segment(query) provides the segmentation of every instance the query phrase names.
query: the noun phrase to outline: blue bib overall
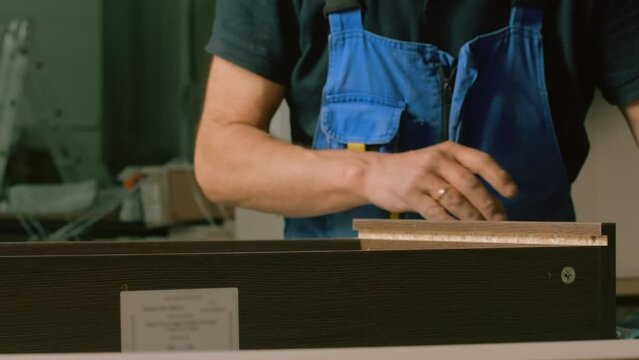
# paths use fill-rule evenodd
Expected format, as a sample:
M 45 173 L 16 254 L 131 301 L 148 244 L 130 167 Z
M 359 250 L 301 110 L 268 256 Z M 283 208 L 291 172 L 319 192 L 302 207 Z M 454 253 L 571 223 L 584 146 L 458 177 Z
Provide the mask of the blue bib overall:
M 329 62 L 327 83 L 324 88 L 322 105 L 313 147 L 317 149 L 344 149 L 355 143 L 367 150 L 392 153 L 419 149 L 448 140 L 483 151 L 491 155 L 514 179 L 521 191 L 515 199 L 506 199 L 500 196 L 487 184 L 488 189 L 504 204 L 509 220 L 528 221 L 574 221 L 575 217 L 566 171 L 554 131 L 545 82 L 542 34 L 543 8 L 535 6 L 514 4 L 509 25 L 503 29 L 480 36 L 463 45 L 457 59 L 433 45 L 393 40 L 364 31 L 360 7 L 330 13 Z M 285 234 L 287 238 L 328 238 L 353 236 L 352 223 L 353 218 L 389 218 L 389 213 L 373 206 L 364 206 L 340 213 L 310 218 L 286 219 Z M 421 218 L 416 214 L 401 214 L 401 218 Z

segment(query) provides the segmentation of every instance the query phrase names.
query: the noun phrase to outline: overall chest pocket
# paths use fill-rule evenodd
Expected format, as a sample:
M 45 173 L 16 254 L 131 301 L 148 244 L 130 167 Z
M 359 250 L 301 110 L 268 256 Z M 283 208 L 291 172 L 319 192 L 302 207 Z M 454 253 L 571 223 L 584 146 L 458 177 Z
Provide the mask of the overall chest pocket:
M 395 152 L 400 121 L 406 106 L 405 102 L 370 95 L 348 94 L 326 96 L 323 103 L 313 145 L 314 149 L 345 149 L 355 145 L 361 149 L 374 150 L 382 152 Z

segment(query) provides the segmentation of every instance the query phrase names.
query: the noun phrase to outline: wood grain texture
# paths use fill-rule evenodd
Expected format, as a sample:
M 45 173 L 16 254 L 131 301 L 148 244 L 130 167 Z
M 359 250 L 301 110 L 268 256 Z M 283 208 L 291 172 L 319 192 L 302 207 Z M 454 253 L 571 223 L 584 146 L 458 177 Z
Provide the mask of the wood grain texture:
M 486 232 L 490 233 L 517 234 L 522 234 L 526 233 L 533 234 L 572 235 L 577 236 L 602 236 L 602 224 L 596 223 L 569 223 L 547 222 L 488 222 L 484 221 L 472 222 L 460 221 L 440 222 L 421 220 L 361 220 L 355 219 L 353 225 L 354 230 L 361 231 L 372 231 L 376 230 L 406 232 L 420 231 L 427 232 L 462 232 L 479 233 Z
M 395 242 L 398 249 L 402 248 L 419 247 L 416 242 L 423 241 L 429 243 L 420 248 L 444 247 L 457 248 L 470 248 L 485 247 L 487 243 L 495 247 L 532 246 L 607 246 L 607 237 L 601 234 L 602 224 L 555 223 L 524 223 L 502 222 L 434 222 L 414 220 L 355 220 L 354 227 L 358 232 L 359 240 L 385 240 Z M 390 242 L 383 247 L 391 249 L 393 243 Z M 405 241 L 412 245 L 400 244 Z
M 0 243 L 0 256 L 42 255 L 107 254 L 170 254 L 195 253 L 245 252 L 309 251 L 350 250 L 360 250 L 360 241 L 353 239 L 345 240 L 315 240 L 293 241 L 180 241 L 136 241 L 72 242 L 57 242 L 43 243 L 31 242 L 9 243 Z
M 410 240 L 380 240 L 360 239 L 362 250 L 376 251 L 383 250 L 391 251 L 408 250 L 424 250 L 447 249 L 484 249 L 507 248 L 519 248 L 542 247 L 553 247 L 549 245 L 509 244 L 501 244 L 474 242 L 435 241 L 419 240 L 412 241 Z
M 527 246 L 607 246 L 607 236 L 581 235 L 541 234 L 517 233 L 501 233 L 460 231 L 448 232 L 411 231 L 390 229 L 388 230 L 360 230 L 358 235 L 360 239 L 380 239 L 398 242 L 407 241 L 411 242 L 422 241 L 433 243 L 441 243 L 443 247 L 447 244 L 457 248 L 457 244 L 491 244 L 493 248 L 498 247 L 509 247 L 514 245 Z
M 602 235 L 608 237 L 608 245 L 600 248 L 602 250 L 599 254 L 601 267 L 600 278 L 600 285 L 603 293 L 610 294 L 616 294 L 616 224 L 605 223 L 601 225 Z M 616 295 L 610 301 L 605 303 L 601 314 L 602 328 L 607 329 L 616 327 Z
M 151 253 L 119 255 L 100 254 L 84 255 L 71 251 L 74 255 L 0 256 L 0 353 L 51 352 L 111 352 L 120 350 L 119 295 L 121 290 L 148 290 L 237 287 L 239 291 L 240 339 L 242 349 L 253 349 L 412 345 L 605 339 L 614 335 L 614 295 L 606 284 L 611 281 L 606 256 L 600 247 L 549 248 L 473 249 L 410 251 L 361 251 L 357 250 L 311 251 L 188 253 Z M 577 281 L 566 286 L 559 275 L 566 265 L 577 270 Z

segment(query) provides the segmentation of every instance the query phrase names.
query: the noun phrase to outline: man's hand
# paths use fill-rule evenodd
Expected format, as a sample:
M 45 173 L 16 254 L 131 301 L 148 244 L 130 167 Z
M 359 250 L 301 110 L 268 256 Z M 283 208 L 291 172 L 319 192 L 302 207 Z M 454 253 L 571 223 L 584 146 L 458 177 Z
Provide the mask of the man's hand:
M 486 181 L 502 195 L 508 197 L 516 196 L 517 188 L 510 176 L 486 153 L 449 142 L 419 150 L 395 155 L 378 154 L 372 158 L 366 171 L 363 189 L 366 198 L 372 203 L 391 212 L 417 212 L 425 218 L 433 220 L 452 220 L 456 219 L 471 220 L 506 220 L 506 215 L 500 202 L 487 191 L 477 175 L 481 176 Z

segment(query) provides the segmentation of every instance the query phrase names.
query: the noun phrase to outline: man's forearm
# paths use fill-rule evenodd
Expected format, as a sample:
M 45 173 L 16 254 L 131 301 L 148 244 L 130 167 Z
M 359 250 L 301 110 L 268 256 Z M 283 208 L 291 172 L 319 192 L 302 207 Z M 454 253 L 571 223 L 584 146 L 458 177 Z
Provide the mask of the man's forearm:
M 312 216 L 336 212 L 364 204 L 365 200 L 358 192 L 364 168 L 364 157 L 371 156 L 347 151 L 314 151 L 281 142 L 273 138 L 262 130 L 249 125 L 238 123 L 232 123 L 220 126 L 202 127 L 198 137 L 198 149 L 195 160 L 198 180 L 208 197 L 213 200 L 238 206 L 290 216 Z
M 361 159 L 373 156 L 348 152 L 316 152 L 276 140 L 268 134 L 270 120 L 283 98 L 285 91 L 284 87 L 259 76 L 219 57 L 215 57 L 212 64 L 204 109 L 197 137 L 195 153 L 195 166 L 197 181 L 210 199 L 222 203 L 290 216 L 312 216 L 344 210 L 365 203 L 357 184 L 362 168 Z

